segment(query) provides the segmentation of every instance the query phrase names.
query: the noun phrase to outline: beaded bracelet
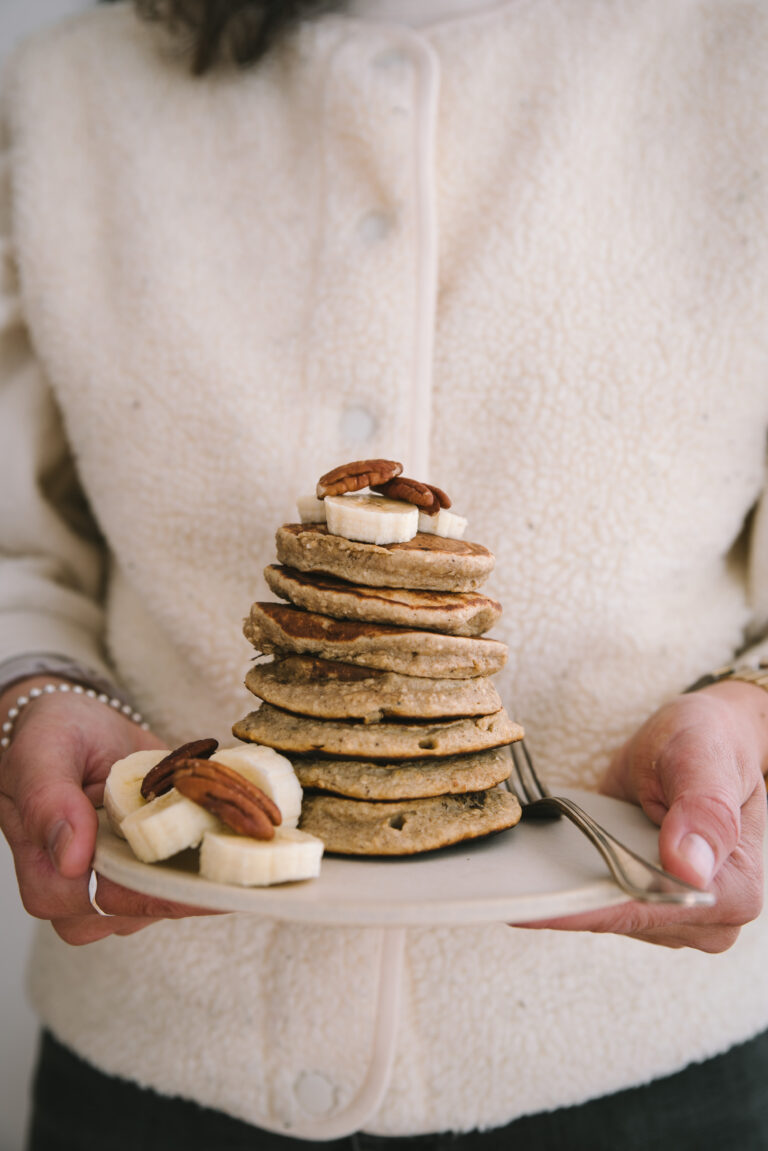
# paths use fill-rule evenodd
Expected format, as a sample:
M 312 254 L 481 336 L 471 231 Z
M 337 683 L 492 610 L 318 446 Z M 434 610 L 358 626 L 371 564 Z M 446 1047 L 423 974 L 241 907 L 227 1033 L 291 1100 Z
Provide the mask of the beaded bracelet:
M 143 730 L 149 730 L 149 725 L 143 719 L 142 715 L 127 704 L 118 699 L 79 684 L 61 683 L 50 683 L 40 687 L 31 688 L 27 694 L 19 696 L 14 705 L 8 712 L 6 721 L 2 724 L 2 738 L 0 738 L 0 752 L 5 751 L 10 745 L 15 725 L 22 709 L 35 699 L 45 694 L 53 694 L 57 692 L 71 693 L 93 699 L 112 708 L 129 719 Z

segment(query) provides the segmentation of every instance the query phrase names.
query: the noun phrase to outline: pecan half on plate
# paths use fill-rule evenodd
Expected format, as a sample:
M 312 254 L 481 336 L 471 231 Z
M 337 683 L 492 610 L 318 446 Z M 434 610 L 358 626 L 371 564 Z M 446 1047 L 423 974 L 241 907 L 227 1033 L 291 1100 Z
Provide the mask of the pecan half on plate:
M 179 765 L 174 775 L 173 784 L 180 793 L 218 817 L 229 827 L 240 834 L 259 839 L 270 839 L 274 837 L 274 828 L 283 821 L 279 808 L 262 790 L 235 771 L 213 760 L 189 758 Z
M 150 800 L 169 791 L 174 785 L 173 776 L 180 763 L 191 758 L 202 759 L 209 759 L 218 747 L 218 740 L 211 738 L 206 738 L 189 742 L 173 750 L 149 771 L 142 782 L 141 789 L 141 794 L 145 799 Z

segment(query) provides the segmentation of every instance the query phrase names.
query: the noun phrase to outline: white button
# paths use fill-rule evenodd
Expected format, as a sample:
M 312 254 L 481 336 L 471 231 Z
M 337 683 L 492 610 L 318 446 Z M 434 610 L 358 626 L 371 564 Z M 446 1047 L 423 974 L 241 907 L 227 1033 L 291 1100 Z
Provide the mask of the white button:
M 393 218 L 384 212 L 372 211 L 361 217 L 357 227 L 358 234 L 365 243 L 371 244 L 379 242 L 384 239 L 393 227 Z
M 343 411 L 341 419 L 341 434 L 344 441 L 364 441 L 370 439 L 377 429 L 378 421 L 375 415 L 368 409 L 360 405 L 350 405 Z
M 374 67 L 382 71 L 395 73 L 401 71 L 411 64 L 410 58 L 403 49 L 385 49 L 374 56 L 372 62 Z
M 304 1111 L 315 1116 L 325 1115 L 335 1107 L 337 1099 L 336 1087 L 323 1076 L 315 1072 L 303 1072 L 298 1076 L 294 1086 L 294 1092 L 297 1100 Z

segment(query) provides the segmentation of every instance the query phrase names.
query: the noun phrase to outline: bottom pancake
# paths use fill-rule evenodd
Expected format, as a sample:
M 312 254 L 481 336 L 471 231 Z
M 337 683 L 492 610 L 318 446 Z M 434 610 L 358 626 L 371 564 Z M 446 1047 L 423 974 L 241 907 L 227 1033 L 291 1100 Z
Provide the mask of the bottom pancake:
M 357 760 L 289 756 L 302 787 L 320 790 L 351 798 L 391 801 L 486 790 L 508 778 L 511 771 L 511 754 L 508 746 L 470 754 L 449 756 L 435 760 L 408 760 L 391 763 L 369 762 Z
M 443 795 L 430 798 L 384 803 L 363 801 L 327 795 L 305 795 L 300 823 L 301 829 L 317 836 L 323 841 L 327 852 L 359 856 L 405 856 L 431 851 L 512 827 L 520 820 L 521 810 L 518 800 L 509 792 L 494 788 L 489 790 L 459 795 Z

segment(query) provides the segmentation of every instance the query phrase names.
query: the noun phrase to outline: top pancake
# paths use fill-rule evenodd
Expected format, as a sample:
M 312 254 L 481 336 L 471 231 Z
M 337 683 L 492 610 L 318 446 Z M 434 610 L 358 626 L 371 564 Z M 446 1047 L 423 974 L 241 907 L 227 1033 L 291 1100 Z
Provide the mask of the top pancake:
M 336 618 L 395 624 L 463 636 L 475 636 L 483 634 L 497 621 L 501 613 L 501 604 L 477 592 L 456 593 L 425 590 L 377 588 L 351 584 L 321 573 L 305 573 L 278 565 L 269 565 L 264 572 L 265 580 L 273 593 L 301 608 Z
M 480 587 L 493 569 L 494 557 L 484 546 L 462 540 L 444 538 L 428 533 L 419 533 L 407 543 L 379 545 L 354 541 L 329 533 L 325 524 L 285 524 L 276 533 L 277 556 L 282 564 L 300 571 L 326 573 L 355 584 L 373 587 L 422 589 L 452 592 L 470 592 Z

